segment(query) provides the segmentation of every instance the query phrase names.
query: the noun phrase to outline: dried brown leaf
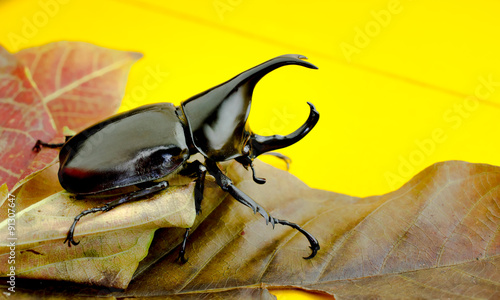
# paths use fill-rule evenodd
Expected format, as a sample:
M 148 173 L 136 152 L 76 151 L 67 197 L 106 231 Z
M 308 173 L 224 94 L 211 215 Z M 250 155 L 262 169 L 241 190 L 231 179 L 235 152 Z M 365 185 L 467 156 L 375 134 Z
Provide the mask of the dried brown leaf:
M 94 199 L 76 200 L 63 190 L 29 206 L 16 214 L 15 224 L 16 240 L 16 275 L 20 278 L 27 278 L 61 280 L 120 288 L 126 288 L 140 261 L 146 256 L 154 231 L 161 227 L 189 227 L 193 224 L 195 216 L 194 204 L 192 200 L 193 184 L 181 186 L 174 186 L 147 199 L 118 207 L 106 213 L 96 213 L 81 219 L 76 229 L 75 238 L 81 241 L 80 245 L 70 248 L 63 242 L 74 217 L 87 208 L 102 206 L 103 201 Z M 9 239 L 8 220 L 4 220 L 0 225 L 0 259 L 8 260 L 11 239 Z M 8 272 L 9 265 L 5 264 L 0 267 L 0 275 L 5 276 Z M 19 197 L 17 203 L 22 203 L 26 200 Z M 33 184 L 41 181 L 35 180 L 29 184 Z
M 274 216 L 296 222 L 317 237 L 322 247 L 315 258 L 307 261 L 301 258 L 309 254 L 307 239 L 291 228 L 278 226 L 273 230 L 259 217 L 227 195 L 220 204 L 217 198 L 223 194 L 205 194 L 204 207 L 208 216 L 189 237 L 187 251 L 188 261 L 184 266 L 175 261 L 179 252 L 172 248 L 179 243 L 182 230 L 166 229 L 174 237 L 169 246 L 162 249 L 169 253 L 160 259 L 161 255 L 154 257 L 137 275 L 124 292 L 105 291 L 101 293 L 122 297 L 169 297 L 173 299 L 198 295 L 210 297 L 232 293 L 259 293 L 261 288 L 297 288 L 328 293 L 338 298 L 400 298 L 408 297 L 431 298 L 497 298 L 499 294 L 500 211 L 498 188 L 500 181 L 500 167 L 453 161 L 434 165 L 426 169 L 397 191 L 385 195 L 365 198 L 356 198 L 325 191 L 311 189 L 288 173 L 258 162 L 255 168 L 269 180 L 264 186 L 258 186 L 252 181 L 250 173 L 234 162 L 227 171 L 240 188 L 268 209 Z M 209 190 L 217 190 L 212 180 L 207 185 Z
M 213 212 L 191 236 L 187 249 L 190 259 L 186 265 L 177 265 L 170 255 L 132 282 L 126 292 L 117 296 L 179 295 L 197 292 L 213 292 L 233 288 L 247 288 L 260 284 L 273 288 L 294 287 L 327 292 L 338 298 L 371 298 L 375 297 L 390 298 L 412 297 L 435 298 L 451 297 L 494 298 L 499 296 L 500 276 L 498 272 L 500 245 L 499 225 L 500 221 L 499 195 L 500 169 L 494 166 L 452 161 L 431 166 L 398 190 L 383 196 L 355 198 L 324 191 L 310 189 L 292 176 L 262 164 L 257 165 L 260 174 L 266 174 L 269 183 L 258 187 L 251 181 L 251 175 L 236 166 L 230 170 L 231 178 L 245 178 L 238 185 L 277 217 L 296 222 L 317 237 L 322 247 L 315 259 L 305 260 L 300 257 L 308 255 L 306 239 L 294 230 L 284 227 L 268 228 L 262 219 L 229 197 Z

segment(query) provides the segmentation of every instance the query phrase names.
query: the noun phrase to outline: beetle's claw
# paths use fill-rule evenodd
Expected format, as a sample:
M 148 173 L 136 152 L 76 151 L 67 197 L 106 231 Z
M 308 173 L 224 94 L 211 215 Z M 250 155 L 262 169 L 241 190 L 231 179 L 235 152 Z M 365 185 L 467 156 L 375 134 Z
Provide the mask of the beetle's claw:
M 32 151 L 35 152 L 40 152 L 41 150 L 41 141 L 39 140 L 37 140 L 36 144 L 33 146 Z
M 69 242 L 68 243 L 68 247 L 71 247 L 71 243 L 72 244 L 75 246 L 79 244 L 80 242 L 81 241 L 75 242 L 73 238 L 73 234 L 72 233 L 68 233 L 67 237 L 63 243 Z
M 179 255 L 177 259 L 181 264 L 185 264 L 188 260 L 189 259 L 185 258 L 184 253 L 185 255 L 185 252 L 181 250 L 179 253 Z
M 318 244 L 314 245 L 311 245 L 310 248 L 312 251 L 311 255 L 307 257 L 302 257 L 305 259 L 310 259 L 316 256 L 317 253 L 320 248 Z

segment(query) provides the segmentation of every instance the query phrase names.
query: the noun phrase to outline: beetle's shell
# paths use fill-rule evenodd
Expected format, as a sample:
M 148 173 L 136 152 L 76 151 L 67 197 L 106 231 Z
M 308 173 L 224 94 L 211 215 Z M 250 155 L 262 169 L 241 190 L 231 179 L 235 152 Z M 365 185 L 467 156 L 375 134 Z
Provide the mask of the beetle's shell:
M 183 126 L 176 114 L 176 107 L 169 103 L 160 103 L 145 106 L 114 116 L 104 121 L 94 125 L 77 134 L 65 143 L 59 154 L 60 163 L 59 178 L 61 184 L 67 191 L 78 194 L 91 194 L 152 181 L 166 176 L 177 170 L 190 156 L 186 141 Z

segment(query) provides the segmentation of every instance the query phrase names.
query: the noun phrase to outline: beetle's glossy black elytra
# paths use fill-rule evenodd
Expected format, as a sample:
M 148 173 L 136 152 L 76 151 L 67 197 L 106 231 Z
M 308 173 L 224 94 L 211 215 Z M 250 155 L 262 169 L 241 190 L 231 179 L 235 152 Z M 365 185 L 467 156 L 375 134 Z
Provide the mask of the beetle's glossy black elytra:
M 236 187 L 231 180 L 220 169 L 217 162 L 234 159 L 246 167 L 252 169 L 254 181 L 260 184 L 265 183 L 265 179 L 256 177 L 253 166 L 253 160 L 260 154 L 292 145 L 302 139 L 316 124 L 319 119 L 319 114 L 310 102 L 310 114 L 306 122 L 294 132 L 288 135 L 261 136 L 252 132 L 247 123 L 254 87 L 261 78 L 276 68 L 287 65 L 298 65 L 313 69 L 318 68 L 305 61 L 305 57 L 300 55 L 283 55 L 270 60 L 246 71 L 223 83 L 188 99 L 176 107 L 170 103 L 161 103 L 143 106 L 114 116 L 92 126 L 75 135 L 62 144 L 48 144 L 38 141 L 33 150 L 39 151 L 42 147 L 62 147 L 59 154 L 60 166 L 58 175 L 60 183 L 64 189 L 79 196 L 88 196 L 126 187 L 137 186 L 139 190 L 124 194 L 117 199 L 98 207 L 86 210 L 76 216 L 65 241 L 69 246 L 79 244 L 73 238 L 75 227 L 80 218 L 88 214 L 101 211 L 108 211 L 121 204 L 134 201 L 167 188 L 169 178 L 180 172 L 196 176 L 194 200 L 198 214 L 203 196 L 204 181 L 206 172 L 215 177 L 217 184 L 241 203 L 253 209 L 254 213 L 259 212 L 265 219 L 267 223 L 287 225 L 299 231 L 309 240 L 312 253 L 307 259 L 315 256 L 320 247 L 316 238 L 296 224 L 270 216 L 265 209 Z M 183 262 L 187 261 L 184 256 L 189 229 L 187 228 L 178 258 Z M 204 156 L 204 162 L 187 160 L 196 152 Z

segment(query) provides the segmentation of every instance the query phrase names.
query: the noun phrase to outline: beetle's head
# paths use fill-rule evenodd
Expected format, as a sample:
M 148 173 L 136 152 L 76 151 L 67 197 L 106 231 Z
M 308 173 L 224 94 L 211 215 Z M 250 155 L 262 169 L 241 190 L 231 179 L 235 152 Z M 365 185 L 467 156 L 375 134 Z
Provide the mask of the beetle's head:
M 252 132 L 247 124 L 247 120 L 250 109 L 253 91 L 258 81 L 268 73 L 277 68 L 287 65 L 298 65 L 313 69 L 318 69 L 314 65 L 304 60 L 307 57 L 300 55 L 284 55 L 272 59 L 248 70 L 217 86 L 195 96 L 183 102 L 181 106 L 188 128 L 187 136 L 189 134 L 193 145 L 204 156 L 217 161 L 236 159 L 246 166 L 251 166 L 252 161 L 262 153 L 286 147 L 295 143 L 301 139 L 312 129 L 319 119 L 319 114 L 311 103 L 308 103 L 310 107 L 310 114 L 308 120 L 297 131 L 285 136 L 276 135 L 270 136 L 261 136 Z

